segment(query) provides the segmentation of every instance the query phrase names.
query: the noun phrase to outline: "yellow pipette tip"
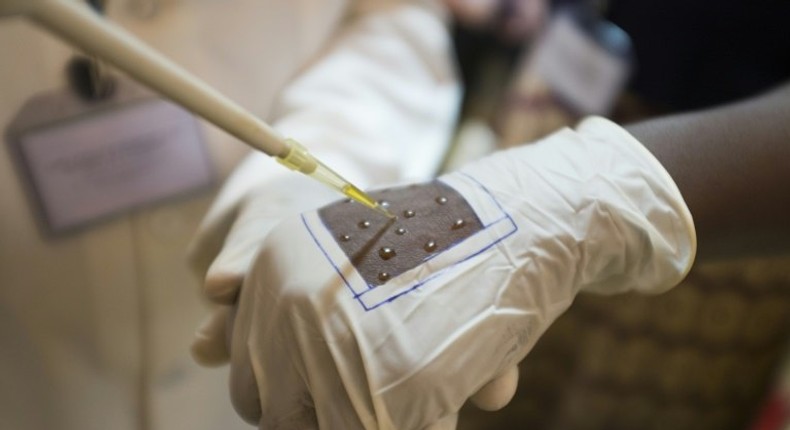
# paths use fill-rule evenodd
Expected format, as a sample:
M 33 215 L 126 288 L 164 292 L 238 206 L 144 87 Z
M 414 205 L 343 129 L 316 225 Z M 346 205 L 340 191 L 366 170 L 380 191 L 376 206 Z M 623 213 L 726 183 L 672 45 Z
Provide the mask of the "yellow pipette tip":
M 331 188 L 338 190 L 351 199 L 391 219 L 396 218 L 387 209 L 383 207 L 374 199 L 314 157 L 309 153 L 305 147 L 298 142 L 292 139 L 286 139 L 285 143 L 289 149 L 284 156 L 277 156 L 277 161 L 289 168 L 298 171 L 311 177 L 323 183 Z
M 395 219 L 395 216 L 382 206 L 375 200 L 355 186 L 350 183 L 348 183 L 343 187 L 342 192 L 351 199 L 360 203 L 370 208 L 391 219 Z

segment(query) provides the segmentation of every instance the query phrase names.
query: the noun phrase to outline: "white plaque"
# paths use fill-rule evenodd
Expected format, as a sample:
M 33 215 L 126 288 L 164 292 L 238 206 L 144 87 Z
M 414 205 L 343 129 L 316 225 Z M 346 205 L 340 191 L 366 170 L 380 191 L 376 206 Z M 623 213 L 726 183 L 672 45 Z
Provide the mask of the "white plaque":
M 94 110 L 82 115 L 27 129 L 15 136 L 17 149 L 44 215 L 47 226 L 52 232 L 57 233 L 83 226 L 95 220 L 202 188 L 210 184 L 214 175 L 195 118 L 178 106 L 157 98 L 149 98 Z
M 597 114 L 601 115 L 609 112 L 614 101 L 624 85 L 628 76 L 629 68 L 628 61 L 607 51 L 586 34 L 567 16 L 561 14 L 551 22 L 546 33 L 536 48 L 533 61 L 538 74 L 548 83 L 550 87 L 570 103 L 581 115 Z

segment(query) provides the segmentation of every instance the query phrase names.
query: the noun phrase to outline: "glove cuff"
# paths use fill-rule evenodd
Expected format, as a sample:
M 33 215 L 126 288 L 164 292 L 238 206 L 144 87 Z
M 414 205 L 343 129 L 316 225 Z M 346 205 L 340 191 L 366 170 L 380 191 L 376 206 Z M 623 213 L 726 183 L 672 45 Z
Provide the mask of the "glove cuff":
M 663 237 L 674 236 L 674 243 L 668 243 L 669 247 L 661 250 L 669 253 L 661 258 L 673 259 L 673 266 L 680 268 L 667 273 L 674 273 L 674 276 L 667 276 L 662 283 L 644 288 L 636 287 L 635 289 L 650 293 L 660 293 L 672 288 L 681 282 L 687 275 L 693 265 L 695 259 L 697 247 L 696 232 L 692 215 L 685 202 L 679 189 L 671 176 L 655 156 L 640 142 L 624 128 L 609 120 L 602 117 L 593 116 L 585 119 L 577 126 L 577 132 L 589 139 L 605 144 L 617 145 L 622 148 L 623 152 L 629 151 L 639 157 L 644 164 L 642 168 L 654 179 L 661 183 L 665 192 L 662 203 L 667 205 L 666 209 L 671 209 L 671 214 L 646 214 L 647 218 L 661 231 Z M 668 219 L 673 221 L 670 226 L 661 219 Z M 587 290 L 596 291 L 593 285 L 586 287 Z
M 696 251 L 696 236 L 691 215 L 674 181 L 652 154 L 624 129 L 603 118 L 592 117 L 585 120 L 575 130 L 563 129 L 538 142 L 498 153 L 464 167 L 460 175 L 452 174 L 446 181 L 464 194 L 478 214 L 492 209 L 491 198 L 517 223 L 519 232 L 509 245 L 513 254 L 531 257 L 514 260 L 516 265 L 539 264 L 544 277 L 576 292 L 582 290 L 610 294 L 633 290 L 650 293 L 662 292 L 676 285 L 685 277 L 693 262 Z M 477 192 L 475 186 L 464 185 L 465 177 L 472 178 L 486 187 L 486 193 Z

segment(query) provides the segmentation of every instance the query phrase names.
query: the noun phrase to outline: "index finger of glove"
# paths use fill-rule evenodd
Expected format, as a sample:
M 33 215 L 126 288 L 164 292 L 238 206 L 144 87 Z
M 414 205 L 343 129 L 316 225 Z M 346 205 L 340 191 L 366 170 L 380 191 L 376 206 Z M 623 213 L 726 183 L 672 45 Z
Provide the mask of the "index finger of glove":
M 241 212 L 227 235 L 224 245 L 219 253 L 211 264 L 207 272 L 204 287 L 204 294 L 212 301 L 222 304 L 232 304 L 237 298 L 239 289 L 265 237 L 277 221 L 258 211 L 249 208 Z
M 245 312 L 236 305 L 230 315 L 233 322 L 233 328 L 231 332 L 230 359 L 230 397 L 234 408 L 241 418 L 251 424 L 257 424 L 260 420 L 261 413 L 260 398 L 257 386 L 257 381 L 253 370 L 247 340 L 250 325 L 243 319 Z
M 230 324 L 229 317 L 231 310 L 230 306 L 220 306 L 203 322 L 196 332 L 190 350 L 195 361 L 204 366 L 211 367 L 217 366 L 228 362 L 229 358 L 229 341 L 228 336 L 230 332 L 229 325 Z

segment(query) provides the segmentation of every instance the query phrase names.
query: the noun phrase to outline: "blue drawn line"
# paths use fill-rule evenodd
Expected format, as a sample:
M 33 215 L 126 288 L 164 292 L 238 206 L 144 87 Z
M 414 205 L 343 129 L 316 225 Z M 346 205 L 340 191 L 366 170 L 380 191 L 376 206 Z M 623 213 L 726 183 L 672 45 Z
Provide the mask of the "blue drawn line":
M 346 285 L 351 291 L 354 295 L 354 298 L 357 300 L 365 307 L 364 303 L 360 302 L 359 295 L 353 289 L 337 265 L 336 265 L 327 252 L 320 243 L 306 221 L 304 214 L 300 214 L 303 224 L 307 230 L 309 234 L 323 254 L 327 259 L 338 274 Z
M 517 227 L 508 213 L 507 213 L 499 202 L 489 190 L 483 184 L 473 177 L 465 173 L 460 173 L 461 175 L 466 177 L 477 184 L 481 189 L 483 189 L 486 194 L 488 194 L 491 199 L 500 210 L 506 218 L 510 219 L 516 229 Z M 495 224 L 498 220 L 489 224 L 491 225 Z
M 413 285 L 413 286 L 390 297 L 385 300 L 378 303 L 373 306 L 369 307 L 363 302 L 359 302 L 362 304 L 366 311 L 374 309 L 382 305 L 393 301 L 401 296 L 410 292 L 422 286 L 428 282 L 442 275 L 464 262 L 469 260 L 493 247 L 500 242 L 517 232 L 518 228 L 514 222 L 513 225 L 514 229 L 509 232 L 488 245 L 473 253 L 465 257 L 434 273 Z
M 513 232 L 517 231 L 517 227 L 510 217 L 507 215 L 493 221 L 487 225 L 483 225 L 481 232 L 503 221 L 510 219 L 511 223 L 515 230 L 514 230 L 506 235 L 512 234 Z M 464 242 L 464 240 L 462 240 L 452 244 L 446 248 L 440 253 L 435 253 L 430 255 L 422 260 L 422 263 L 425 263 L 433 259 L 457 246 Z M 447 266 L 449 268 L 461 262 L 466 261 L 464 260 L 460 260 L 451 266 Z M 369 290 L 377 287 L 369 285 Z M 491 243 L 493 244 L 497 243 L 498 241 Z M 484 248 L 488 250 L 488 247 Z
M 461 174 L 475 183 L 488 195 L 500 211 L 502 212 L 503 216 L 483 226 L 483 228 L 478 234 L 506 220 L 510 222 L 513 229 L 482 248 L 474 252 L 421 280 L 409 288 L 403 290 L 377 303 L 372 306 L 368 306 L 362 298 L 365 294 L 381 287 L 373 287 L 368 284 L 368 289 L 360 293 L 357 293 L 342 273 L 340 269 L 335 263 L 319 241 L 309 226 L 304 215 L 301 216 L 304 225 L 310 235 L 325 257 L 341 278 L 351 292 L 355 300 L 362 306 L 365 311 L 369 311 L 375 309 L 384 304 L 389 303 L 402 296 L 424 285 L 451 270 L 460 264 L 469 260 L 479 255 L 493 247 L 518 231 L 518 226 L 496 198 L 483 184 L 468 174 Z M 442 253 L 446 252 L 465 241 L 463 240 L 445 249 Z M 424 263 L 441 254 L 437 253 L 423 260 Z

